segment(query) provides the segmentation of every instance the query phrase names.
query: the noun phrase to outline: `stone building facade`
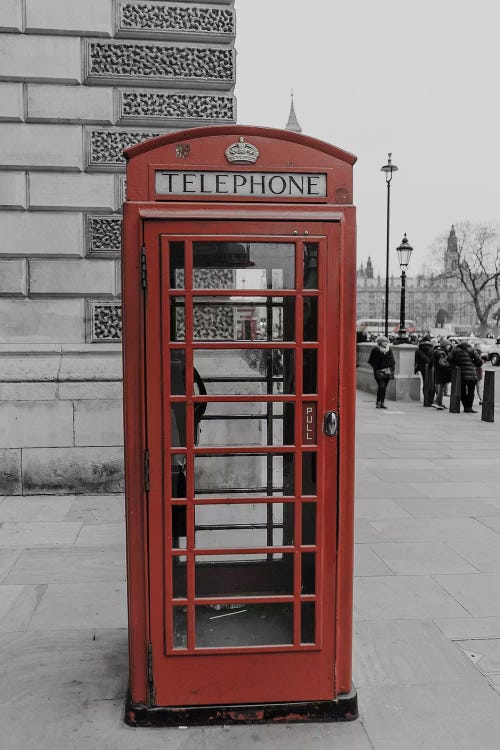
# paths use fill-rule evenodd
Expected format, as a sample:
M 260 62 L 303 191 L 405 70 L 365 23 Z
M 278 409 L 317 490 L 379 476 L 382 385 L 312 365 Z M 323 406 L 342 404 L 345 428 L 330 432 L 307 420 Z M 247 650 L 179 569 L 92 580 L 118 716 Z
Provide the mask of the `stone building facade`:
M 184 127 L 235 122 L 235 25 L 234 0 L 182 0 L 2 0 L 0 7 L 0 424 L 0 494 L 57 494 L 119 492 L 123 488 L 121 368 L 120 245 L 122 203 L 126 192 L 123 149 L 144 139 Z
M 405 308 L 406 318 L 415 321 L 417 330 L 424 330 L 436 327 L 444 322 L 456 326 L 473 330 L 478 324 L 476 312 L 470 296 L 458 280 L 451 275 L 456 265 L 456 235 L 452 226 L 442 261 L 442 273 L 426 275 L 406 276 L 406 301 Z M 357 275 L 357 318 L 383 318 L 385 313 L 385 277 L 375 276 L 371 259 L 369 256 L 366 265 L 360 264 Z M 399 277 L 391 276 L 389 280 L 389 318 L 399 319 L 400 309 L 401 281 Z

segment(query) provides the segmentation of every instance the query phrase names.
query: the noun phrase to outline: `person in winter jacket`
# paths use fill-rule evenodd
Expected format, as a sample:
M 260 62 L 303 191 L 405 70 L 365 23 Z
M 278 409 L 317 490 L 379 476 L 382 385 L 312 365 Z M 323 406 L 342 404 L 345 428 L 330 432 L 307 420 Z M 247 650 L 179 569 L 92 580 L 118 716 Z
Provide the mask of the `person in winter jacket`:
M 434 348 L 429 334 L 426 334 L 422 339 L 415 353 L 415 365 L 414 370 L 415 374 L 420 373 L 422 376 L 422 390 L 425 395 L 425 371 L 428 364 L 432 365 L 432 360 Z
M 475 386 L 478 379 L 477 374 L 477 368 L 482 365 L 482 358 L 466 340 L 457 344 L 457 346 L 453 349 L 450 360 L 451 365 L 460 367 L 461 375 L 461 399 L 465 413 L 477 413 L 477 410 L 473 409 Z
M 443 396 L 445 392 L 447 383 L 451 382 L 451 376 L 452 368 L 450 363 L 450 359 L 452 347 L 451 343 L 445 339 L 441 339 L 434 350 L 432 360 L 433 364 L 435 387 L 435 405 L 437 409 L 442 410 L 446 407 L 443 406 Z
M 372 366 L 377 387 L 376 408 L 388 409 L 385 405 L 385 398 L 387 386 L 390 380 L 394 377 L 395 365 L 395 360 L 388 341 L 384 336 L 377 338 L 376 345 L 370 352 L 368 363 Z

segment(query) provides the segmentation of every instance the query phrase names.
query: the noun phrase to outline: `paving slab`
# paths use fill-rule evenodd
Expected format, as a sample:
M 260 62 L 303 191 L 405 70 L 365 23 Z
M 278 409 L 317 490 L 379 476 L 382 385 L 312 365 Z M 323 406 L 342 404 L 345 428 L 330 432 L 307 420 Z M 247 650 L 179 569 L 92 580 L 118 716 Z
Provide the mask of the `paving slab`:
M 456 641 L 456 646 L 461 649 L 480 672 L 484 675 L 498 674 L 500 678 L 500 638 L 494 639 L 486 639 L 476 640 L 472 639 L 460 641 Z
M 356 578 L 354 584 L 354 617 L 358 619 L 373 620 L 443 618 L 464 616 L 467 612 L 452 595 L 448 593 L 430 576 L 374 576 Z
M 476 750 L 498 750 L 498 740 L 500 733 L 500 697 L 486 681 L 479 685 L 475 679 L 472 683 L 399 686 L 360 688 L 359 697 L 362 706 L 365 727 L 375 750 Z
M 355 509 L 355 518 L 365 518 L 371 520 L 402 518 L 410 518 L 412 515 L 402 508 L 399 503 L 389 499 L 361 499 L 356 502 Z
M 462 539 L 450 539 L 446 544 L 456 551 L 480 572 L 500 572 L 500 538 L 487 541 L 482 541 Z
M 96 522 L 123 521 L 125 514 L 124 495 L 99 495 L 87 496 L 83 495 L 77 497 L 66 516 L 66 520 L 71 521 Z
M 125 581 L 125 549 L 120 546 L 109 546 L 98 548 L 75 547 L 51 549 L 30 549 L 22 551 L 5 578 L 4 583 L 12 584 L 29 583 L 78 583 L 120 581 Z
M 111 522 L 99 524 L 97 523 L 88 524 L 84 524 L 80 532 L 76 541 L 76 546 L 92 546 L 115 545 L 125 545 L 125 526 L 124 522 Z
M 500 638 L 500 617 L 487 617 L 485 618 L 469 617 L 464 618 L 448 619 L 440 619 L 434 620 L 435 623 L 450 640 L 457 640 L 489 638 Z
M 74 543 L 81 529 L 81 523 L 76 523 L 64 522 L 60 523 L 56 522 L 26 523 L 7 522 L 0 525 L 0 547 L 6 548 L 62 545 L 66 546 Z
M 9 571 L 12 567 L 18 558 L 22 553 L 22 549 L 16 548 L 18 549 L 0 549 L 0 583 L 4 580 Z
M 500 522 L 500 507 L 497 508 L 490 500 L 482 498 L 434 498 L 432 499 L 419 499 L 418 503 L 413 500 L 403 499 L 398 501 L 398 505 L 405 510 L 413 517 L 428 517 L 426 518 L 439 517 L 449 518 L 456 517 L 473 517 L 489 526 L 483 519 L 479 518 L 481 516 L 492 516 L 497 515 Z M 489 527 L 495 530 L 500 531 L 500 526 L 496 529 L 492 526 Z
M 370 545 L 366 544 L 355 544 L 354 555 L 354 576 L 391 575 L 393 572 L 381 559 L 374 551 Z
M 62 624 L 69 629 L 93 628 L 97 629 L 110 628 L 125 628 L 127 624 L 126 597 L 126 588 L 124 584 L 116 583 L 76 583 L 72 584 L 49 584 L 43 597 L 29 625 L 29 630 L 52 630 L 61 629 Z
M 0 522 L 49 522 L 66 520 L 69 511 L 74 502 L 74 496 L 30 496 L 29 498 L 12 496 L 6 498 L 0 506 Z
M 371 545 L 373 550 L 394 573 L 405 575 L 448 574 L 457 573 L 477 573 L 477 569 L 446 544 L 442 542 L 392 542 L 388 543 L 379 543 Z
M 12 632 L 27 629 L 38 606 L 46 590 L 46 586 L 42 585 L 6 585 L 2 584 L 0 587 L 0 633 Z
M 500 616 L 500 573 L 484 573 L 480 575 L 456 575 L 448 576 L 440 575 L 434 576 L 436 582 L 469 612 L 473 616 L 477 617 Z
M 474 665 L 460 652 L 432 622 L 416 620 L 392 620 L 388 621 L 360 621 L 355 624 L 354 673 L 354 681 L 358 688 L 370 686 L 424 684 L 431 686 L 438 683 L 460 683 L 464 681 L 481 682 Z

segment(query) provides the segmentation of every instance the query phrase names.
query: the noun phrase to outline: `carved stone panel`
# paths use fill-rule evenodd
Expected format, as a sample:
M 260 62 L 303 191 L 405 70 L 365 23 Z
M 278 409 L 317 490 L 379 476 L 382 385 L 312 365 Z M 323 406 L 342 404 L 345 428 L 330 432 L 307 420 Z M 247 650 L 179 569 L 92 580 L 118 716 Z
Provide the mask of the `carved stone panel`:
M 235 22 L 234 11 L 227 8 L 205 7 L 181 5 L 173 2 L 138 2 L 122 1 L 117 6 L 116 36 L 126 36 L 169 39 L 188 39 L 192 41 L 204 41 L 229 42 L 233 40 L 235 33 Z
M 121 229 L 122 221 L 120 216 L 98 215 L 87 215 L 85 228 L 86 242 L 86 255 L 90 257 L 119 257 L 121 248 Z
M 116 300 L 87 299 L 87 339 L 88 343 L 116 343 L 122 341 L 122 307 L 120 302 Z
M 174 87 L 189 87 L 194 84 L 199 88 L 232 89 L 235 78 L 235 55 L 233 49 L 226 47 L 144 42 L 126 42 L 95 40 L 84 40 L 85 58 L 85 81 L 89 83 L 123 83 L 136 86 L 138 84 L 157 86 L 164 82 Z
M 87 166 L 89 171 L 95 171 L 125 169 L 125 158 L 123 154 L 124 149 L 156 136 L 169 132 L 169 130 L 145 131 L 134 131 L 99 128 L 86 128 L 86 146 Z
M 234 96 L 214 93 L 187 93 L 162 89 L 151 90 L 123 89 L 118 92 L 119 100 L 119 121 L 124 124 L 145 124 L 149 123 L 157 125 L 188 126 L 207 123 L 234 123 L 236 119 L 236 104 Z

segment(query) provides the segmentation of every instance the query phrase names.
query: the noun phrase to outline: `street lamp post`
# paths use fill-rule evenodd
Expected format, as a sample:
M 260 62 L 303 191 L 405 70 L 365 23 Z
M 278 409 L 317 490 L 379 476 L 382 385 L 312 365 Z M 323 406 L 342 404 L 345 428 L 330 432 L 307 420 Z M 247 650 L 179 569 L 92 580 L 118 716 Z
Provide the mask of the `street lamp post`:
M 392 153 L 388 153 L 388 162 L 381 169 L 385 174 L 387 189 L 387 216 L 386 239 L 386 272 L 385 295 L 385 336 L 388 337 L 389 300 L 389 254 L 390 232 L 390 187 L 393 173 L 398 170 L 398 167 L 392 163 Z
M 413 249 L 409 242 L 405 233 L 403 240 L 396 250 L 398 255 L 399 264 L 401 269 L 401 289 L 400 312 L 400 325 L 399 327 L 397 343 L 407 343 L 409 339 L 407 335 L 405 321 L 405 296 L 406 272 Z

